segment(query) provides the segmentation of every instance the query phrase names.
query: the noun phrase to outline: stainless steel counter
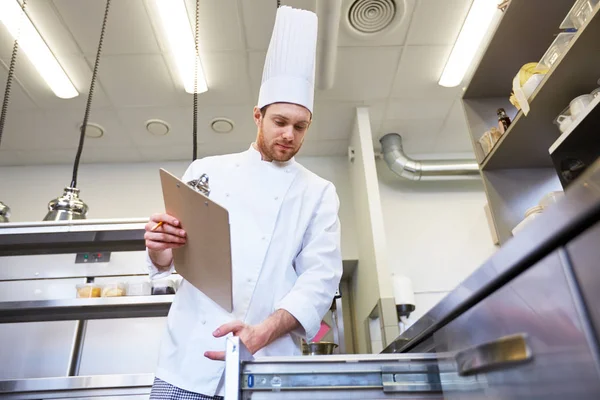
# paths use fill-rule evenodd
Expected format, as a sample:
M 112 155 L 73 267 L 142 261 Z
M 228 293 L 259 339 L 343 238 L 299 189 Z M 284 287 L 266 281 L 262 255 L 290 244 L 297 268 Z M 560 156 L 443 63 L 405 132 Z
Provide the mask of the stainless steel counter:
M 575 183 L 569 187 L 563 200 L 549 209 L 518 235 L 510 240 L 494 255 L 441 301 L 384 349 L 382 353 L 434 351 L 433 334 L 438 330 L 533 265 L 558 247 L 564 245 L 598 221 L 600 217 L 600 159 Z

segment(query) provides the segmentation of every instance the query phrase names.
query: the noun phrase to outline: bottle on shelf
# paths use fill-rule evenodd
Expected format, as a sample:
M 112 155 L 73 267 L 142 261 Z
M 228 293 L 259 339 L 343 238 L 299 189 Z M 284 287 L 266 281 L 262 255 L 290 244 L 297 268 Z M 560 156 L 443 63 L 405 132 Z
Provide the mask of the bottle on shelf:
M 510 125 L 511 124 L 511 120 L 510 119 L 503 108 L 499 108 L 497 111 L 498 121 L 498 126 L 501 133 L 504 134 Z

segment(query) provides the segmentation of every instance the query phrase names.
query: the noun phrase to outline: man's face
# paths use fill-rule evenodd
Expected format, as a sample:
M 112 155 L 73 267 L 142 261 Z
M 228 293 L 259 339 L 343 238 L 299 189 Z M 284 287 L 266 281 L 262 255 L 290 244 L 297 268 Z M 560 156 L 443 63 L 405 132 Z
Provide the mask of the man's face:
M 303 143 L 304 137 L 311 122 L 311 113 L 305 108 L 296 104 L 284 103 L 275 103 L 268 106 L 263 117 L 259 108 L 254 107 L 254 119 L 258 128 L 257 141 L 257 145 L 265 158 L 269 161 L 288 161 L 299 151 Z

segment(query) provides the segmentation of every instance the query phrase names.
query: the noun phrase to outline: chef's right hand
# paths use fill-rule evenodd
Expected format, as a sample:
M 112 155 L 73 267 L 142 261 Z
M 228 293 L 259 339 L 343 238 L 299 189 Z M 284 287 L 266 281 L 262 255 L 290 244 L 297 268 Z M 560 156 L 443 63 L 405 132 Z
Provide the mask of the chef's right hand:
M 182 229 L 179 221 L 175 218 L 165 213 L 161 214 L 155 214 L 150 217 L 150 221 L 145 225 L 145 235 L 144 235 L 146 247 L 154 253 L 160 253 L 168 249 L 178 248 L 186 244 L 186 232 Z M 153 232 L 154 227 L 160 222 L 164 223 Z

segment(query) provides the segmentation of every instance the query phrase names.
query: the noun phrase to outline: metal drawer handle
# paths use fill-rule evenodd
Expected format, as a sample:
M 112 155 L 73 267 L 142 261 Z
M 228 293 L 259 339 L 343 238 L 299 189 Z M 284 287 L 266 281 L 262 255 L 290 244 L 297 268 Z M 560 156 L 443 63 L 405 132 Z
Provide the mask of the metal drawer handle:
M 531 350 L 527 342 L 527 336 L 524 334 L 518 334 L 503 337 L 491 342 L 485 343 L 463 351 L 458 352 L 455 357 L 458 368 L 458 372 L 460 376 L 466 376 L 484 372 L 492 371 L 531 361 L 533 357 Z

